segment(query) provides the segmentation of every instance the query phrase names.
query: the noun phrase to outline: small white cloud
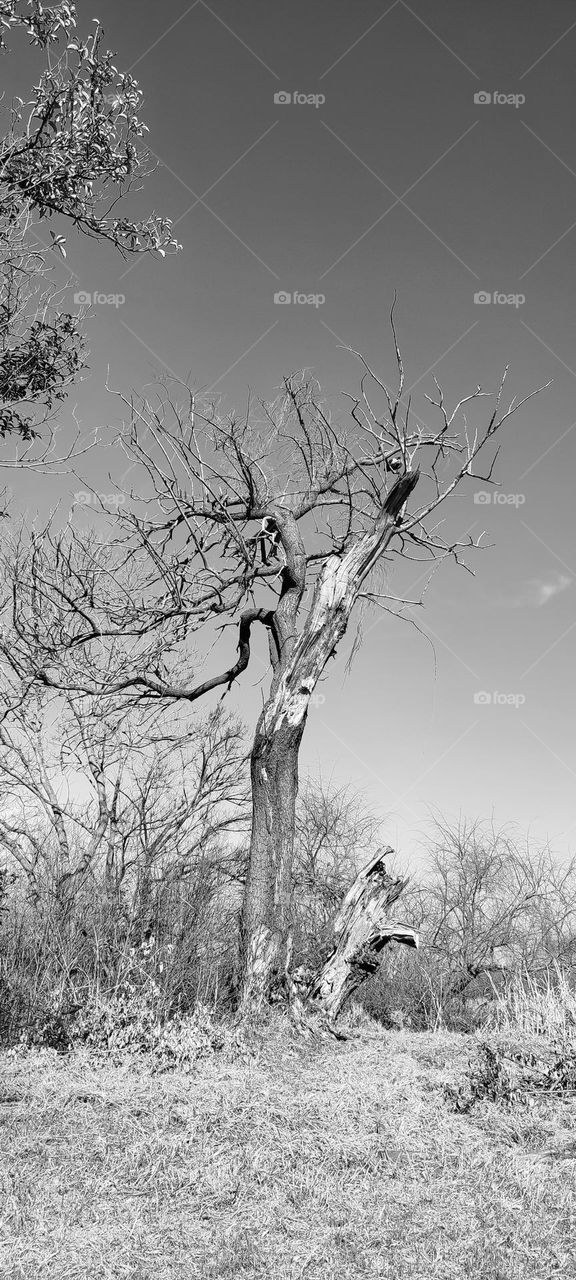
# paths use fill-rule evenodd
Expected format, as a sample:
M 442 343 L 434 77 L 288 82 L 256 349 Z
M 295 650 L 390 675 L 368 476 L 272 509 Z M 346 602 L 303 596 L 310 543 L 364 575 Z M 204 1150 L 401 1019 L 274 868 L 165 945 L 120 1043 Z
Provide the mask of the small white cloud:
M 562 574 L 558 574 L 555 581 L 541 582 L 537 584 L 538 594 L 538 605 L 544 605 L 549 599 L 565 590 L 571 585 L 572 579 L 566 575 Z
M 510 607 L 533 607 L 537 608 L 542 607 L 551 599 L 565 590 L 572 584 L 572 580 L 569 576 L 557 572 L 544 579 L 532 579 L 527 582 L 525 587 L 517 596 L 509 598 L 508 602 Z

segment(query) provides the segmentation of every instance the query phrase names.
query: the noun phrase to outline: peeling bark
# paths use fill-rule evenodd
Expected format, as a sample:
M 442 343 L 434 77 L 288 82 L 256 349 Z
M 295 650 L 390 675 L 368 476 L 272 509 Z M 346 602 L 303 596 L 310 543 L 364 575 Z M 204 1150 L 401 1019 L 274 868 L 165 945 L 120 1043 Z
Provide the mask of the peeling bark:
M 306 706 L 300 716 L 290 715 L 290 709 L 281 704 L 271 725 L 267 708 L 260 715 L 251 760 L 253 814 L 249 868 L 245 892 L 242 927 L 243 977 L 241 1004 L 259 1009 L 266 1000 L 273 972 L 281 963 L 289 929 L 289 909 L 292 885 L 292 863 L 298 776 L 298 754 L 306 718 Z
M 244 960 L 245 968 L 245 975 L 239 1008 L 240 1017 L 247 1012 L 258 1012 L 266 1004 L 269 988 L 270 978 L 278 948 L 278 934 L 271 931 L 266 925 L 262 924 L 254 929 L 248 938 Z
M 327 1015 L 330 1023 L 334 1022 L 346 1002 L 357 988 L 379 968 L 384 947 L 393 941 L 413 947 L 418 947 L 418 936 L 412 929 L 389 918 L 389 910 L 406 886 L 407 880 L 390 878 L 384 866 L 384 858 L 394 850 L 389 848 L 379 853 L 359 874 L 347 894 L 333 922 L 333 950 L 319 973 L 313 980 L 307 992 L 307 1000 L 320 1007 Z

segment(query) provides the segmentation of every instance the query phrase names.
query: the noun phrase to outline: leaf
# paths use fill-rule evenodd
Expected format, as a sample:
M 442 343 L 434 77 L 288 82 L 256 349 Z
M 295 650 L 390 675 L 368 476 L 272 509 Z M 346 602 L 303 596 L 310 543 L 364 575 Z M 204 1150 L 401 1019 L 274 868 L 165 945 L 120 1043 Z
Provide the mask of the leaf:
M 63 258 L 66 259 L 66 251 L 64 247 L 66 242 L 64 235 L 56 235 L 52 230 L 50 233 L 52 237 L 53 244 L 52 247 L 58 250 Z

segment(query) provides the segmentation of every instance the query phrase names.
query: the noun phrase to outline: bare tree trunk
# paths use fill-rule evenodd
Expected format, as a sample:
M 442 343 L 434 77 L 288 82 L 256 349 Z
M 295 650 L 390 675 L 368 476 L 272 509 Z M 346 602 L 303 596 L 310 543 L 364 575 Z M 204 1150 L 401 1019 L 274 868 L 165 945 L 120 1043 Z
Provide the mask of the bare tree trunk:
M 266 1000 L 273 972 L 284 965 L 284 950 L 290 927 L 289 912 L 292 884 L 292 868 L 298 776 L 298 754 L 306 720 L 305 714 L 296 724 L 267 706 L 259 718 L 251 758 L 253 813 L 249 865 L 243 905 L 241 936 L 243 974 L 241 1004 L 243 1008 L 259 1009 Z

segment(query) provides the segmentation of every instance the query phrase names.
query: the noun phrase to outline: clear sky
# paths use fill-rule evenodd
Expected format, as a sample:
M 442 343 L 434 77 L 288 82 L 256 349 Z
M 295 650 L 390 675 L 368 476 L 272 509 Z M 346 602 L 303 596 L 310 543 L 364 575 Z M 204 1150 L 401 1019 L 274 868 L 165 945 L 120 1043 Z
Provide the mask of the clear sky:
M 452 518 L 463 532 L 486 530 L 493 548 L 474 556 L 475 579 L 450 564 L 439 569 L 415 618 L 430 642 L 410 625 L 375 613 L 366 618 L 363 648 L 347 676 L 345 651 L 331 669 L 310 712 L 302 754 L 302 769 L 361 789 L 384 821 L 384 835 L 405 857 L 417 856 L 432 810 L 515 823 L 565 856 L 576 848 L 575 682 L 576 268 L 576 14 L 572 0 L 459 0 L 377 3 L 373 0 L 251 0 L 241 5 L 230 0 L 79 0 L 81 25 L 99 16 L 121 69 L 130 69 L 144 87 L 150 146 L 161 165 L 133 206 L 138 215 L 153 209 L 173 217 L 184 249 L 175 259 L 123 262 L 110 248 L 68 235 L 68 262 L 84 291 L 124 295 L 121 305 L 97 304 L 89 327 L 90 373 L 63 413 L 63 435 L 70 429 L 72 402 L 86 430 L 118 417 L 103 384 L 108 366 L 111 383 L 129 392 L 163 368 L 220 392 L 230 405 L 245 402 L 247 389 L 270 397 L 286 372 L 311 366 L 336 409 L 345 409 L 339 393 L 357 388 L 358 367 L 340 344 L 358 348 L 391 379 L 394 371 L 387 318 L 395 289 L 398 294 L 397 322 L 407 376 L 418 412 L 437 375 L 450 401 L 476 388 L 494 389 L 507 363 L 511 394 L 523 395 L 553 378 L 552 387 L 512 419 L 501 442 L 499 502 L 473 501 L 481 485 L 473 483 L 454 500 Z M 12 475 L 15 511 L 69 502 L 79 483 L 69 476 Z M 1 67 L 4 89 L 25 95 L 39 60 L 15 34 Z M 229 704 L 252 721 L 262 696 L 264 637 L 251 669 L 229 696 Z M 85 462 L 85 476 L 97 488 L 118 467 L 117 454 L 103 450 Z M 423 577 L 413 564 L 389 590 L 418 595 Z M 319 305 L 273 302 L 277 291 L 324 296 Z

